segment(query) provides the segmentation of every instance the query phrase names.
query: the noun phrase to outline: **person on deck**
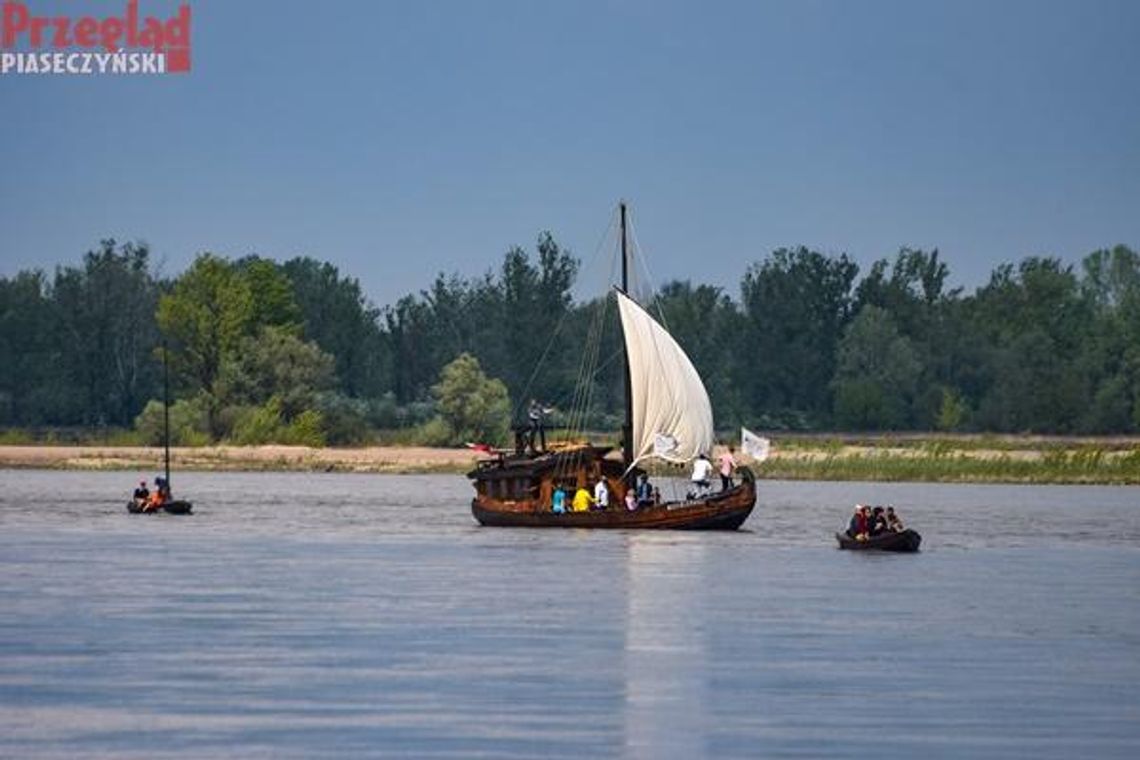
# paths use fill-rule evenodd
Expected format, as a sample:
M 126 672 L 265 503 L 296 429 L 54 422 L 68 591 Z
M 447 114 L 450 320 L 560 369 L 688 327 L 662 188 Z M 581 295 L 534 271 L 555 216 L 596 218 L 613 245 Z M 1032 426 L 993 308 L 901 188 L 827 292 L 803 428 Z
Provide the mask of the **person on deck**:
M 545 450 L 545 441 L 544 418 L 545 416 L 554 410 L 546 407 L 539 403 L 537 399 L 532 398 L 528 408 L 529 435 L 530 439 L 530 448 L 536 453 L 541 450 Z
M 628 511 L 636 511 L 638 504 L 634 488 L 629 488 L 626 492 L 624 499 L 625 506 Z
M 557 485 L 553 493 L 552 500 L 552 509 L 554 513 L 563 514 L 566 512 L 565 499 L 566 501 L 566 493 L 561 485 Z
M 647 473 L 641 473 L 636 491 L 637 503 L 639 507 L 645 507 L 654 505 L 653 489 L 649 482 Z
M 888 531 L 888 529 L 883 507 L 878 506 L 874 507 L 868 527 L 868 532 L 870 536 L 878 536 Z
M 699 497 L 703 494 L 707 493 L 710 488 L 710 478 L 712 471 L 712 464 L 704 453 L 701 453 L 694 462 L 691 477 L 691 481 L 695 489 L 695 495 Z
M 865 533 L 865 518 L 863 520 L 862 505 L 856 504 L 846 532 L 847 536 L 853 539 L 857 539 L 861 533 Z
M 594 489 L 594 502 L 598 510 L 604 510 L 608 508 L 609 502 L 609 492 L 607 483 L 604 478 L 600 478 Z
M 734 446 L 729 445 L 727 450 L 719 457 L 719 470 L 721 479 L 722 491 L 726 491 L 733 487 L 733 474 L 736 467 L 736 462 L 734 456 Z
M 572 503 L 572 511 L 577 512 L 584 512 L 589 510 L 594 501 L 585 487 L 579 487 L 576 491 Z
M 136 505 L 140 507 L 146 505 L 149 501 L 150 493 L 146 485 L 146 480 L 140 482 L 138 488 L 136 488 L 133 494 L 133 499 Z
M 865 505 L 858 505 L 857 510 L 856 525 L 857 531 L 855 536 L 856 540 L 862 541 L 869 539 L 869 530 L 871 523 L 871 510 L 869 506 Z
M 899 533 L 903 532 L 905 528 L 901 520 L 897 515 L 892 505 L 886 508 L 886 522 L 888 530 L 892 532 Z
M 161 477 L 155 477 L 156 489 L 151 493 L 149 503 L 144 507 L 144 511 L 155 511 L 159 509 L 166 503 L 169 493 L 165 480 Z

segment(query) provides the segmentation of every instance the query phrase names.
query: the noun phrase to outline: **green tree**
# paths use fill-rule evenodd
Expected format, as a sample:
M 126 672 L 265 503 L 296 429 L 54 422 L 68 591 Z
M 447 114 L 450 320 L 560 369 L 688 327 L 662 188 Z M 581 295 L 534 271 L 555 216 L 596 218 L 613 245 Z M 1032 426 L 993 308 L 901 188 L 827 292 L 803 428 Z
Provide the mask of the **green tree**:
M 556 243 L 548 232 L 541 234 L 537 244 L 537 262 L 533 262 L 521 247 L 508 250 L 497 278 L 491 274 L 472 282 L 440 274 L 429 290 L 402 298 L 384 313 L 384 338 L 392 363 L 392 386 L 399 404 L 428 399 L 432 382 L 446 364 L 465 351 L 477 357 L 492 375 L 502 377 L 513 397 L 556 398 L 572 389 L 577 368 L 577 355 L 571 351 L 550 351 L 560 337 L 564 340 L 571 311 L 571 289 L 578 270 L 578 261 Z
M 284 442 L 286 423 L 282 417 L 280 400 L 272 396 L 265 404 L 232 409 L 234 418 L 230 438 L 237 445 L 249 446 Z
M 354 398 L 379 398 L 391 385 L 392 364 L 378 322 L 380 311 L 368 302 L 356 278 L 342 277 L 335 266 L 306 257 L 292 259 L 283 265 L 283 271 L 291 283 L 293 294 L 302 314 L 304 339 L 317 342 L 321 349 L 334 357 L 339 389 L 342 394 Z
M 578 261 L 555 241 L 549 232 L 542 232 L 537 241 L 537 262 L 533 264 L 523 249 L 514 247 L 505 255 L 498 283 L 498 316 L 497 339 L 488 346 L 498 349 L 488 362 L 489 370 L 503 378 L 512 396 L 522 403 L 531 397 L 558 398 L 571 386 L 578 370 L 575 352 L 550 352 L 549 347 L 557 342 L 572 301 L 571 292 L 579 267 Z
M 270 398 L 276 398 L 285 422 L 291 421 L 303 412 L 316 406 L 318 394 L 329 391 L 335 384 L 332 358 L 312 342 L 303 341 L 292 333 L 289 327 L 266 326 L 257 336 L 243 338 L 237 351 L 225 360 L 217 385 L 217 402 L 234 406 L 265 404 Z
M 204 394 L 212 434 L 218 438 L 227 432 L 218 414 L 234 387 L 234 379 L 227 376 L 224 388 L 220 384 L 225 367 L 242 366 L 241 357 L 252 352 L 250 339 L 260 338 L 266 328 L 275 330 L 269 340 L 275 349 L 280 349 L 285 336 L 294 338 L 300 332 L 299 309 L 292 300 L 292 287 L 287 277 L 272 262 L 252 257 L 236 264 L 207 252 L 199 256 L 190 267 L 159 300 L 157 320 L 162 332 L 171 342 L 171 364 L 185 385 L 184 390 L 192 394 Z M 286 408 L 293 410 L 287 399 Z
M 154 314 L 159 291 L 149 272 L 149 251 L 145 245 L 124 244 L 117 247 L 114 240 L 103 240 L 99 249 L 85 254 L 82 267 L 64 267 L 57 270 L 52 289 L 60 364 L 57 368 L 57 377 L 65 382 L 68 391 L 64 395 L 76 403 L 76 413 L 65 415 L 77 422 L 129 425 L 158 385 L 158 368 L 154 356 L 157 335 Z
M 998 347 L 991 363 L 994 381 L 982 401 L 978 413 L 983 429 L 1016 432 L 1048 432 L 1067 433 L 1074 432 L 1088 397 L 1082 381 L 1072 364 L 1057 360 L 1060 350 L 1057 342 L 1043 329 L 1032 329 L 1015 336 L 1006 344 Z
M 1101 249 L 1090 254 L 1081 262 L 1084 273 L 1083 287 L 1097 308 L 1103 313 L 1123 308 L 1126 317 L 1140 317 L 1140 254 L 1123 245 L 1118 245 L 1110 249 Z
M 1132 432 L 1140 427 L 1140 255 L 1122 244 L 1113 248 L 1095 251 L 1084 259 L 1082 287 L 1093 312 L 1093 324 L 1082 347 L 1079 365 L 1093 391 L 1081 428 L 1085 432 Z
M 392 385 L 397 402 L 403 404 L 424 399 L 429 395 L 432 380 L 439 371 L 439 367 L 432 373 L 435 362 L 430 348 L 434 327 L 430 306 L 413 296 L 409 295 L 402 298 L 392 307 L 385 310 L 384 315 L 386 324 L 385 343 L 393 362 Z
M 41 271 L 22 271 L 10 279 L 0 277 L 0 425 L 36 425 L 57 419 L 60 412 L 62 391 L 59 375 L 60 349 L 56 336 L 55 325 L 56 314 L 49 296 L 46 278 Z
M 944 286 L 950 273 L 945 263 L 939 260 L 938 249 L 929 252 L 903 247 L 898 253 L 888 272 L 888 262 L 884 260 L 876 261 L 854 292 L 857 310 L 869 305 L 878 307 L 888 312 L 899 327 L 901 333 L 913 337 L 925 331 L 923 323 L 929 320 L 931 308 L 948 296 Z
M 830 383 L 834 375 L 837 345 L 852 314 L 852 286 L 859 268 L 847 255 L 829 256 L 801 247 L 793 250 L 779 249 L 763 262 L 750 267 L 741 284 L 744 311 L 747 318 L 749 351 L 740 353 L 742 367 L 739 376 L 750 379 L 749 403 L 754 412 L 785 420 L 798 414 L 807 415 L 814 424 L 824 424 L 830 418 L 831 398 Z
M 472 441 L 502 444 L 506 442 L 510 419 L 510 402 L 506 387 L 501 381 L 489 378 L 484 374 L 477 359 L 469 354 L 463 353 L 441 371 L 439 382 L 432 389 L 441 419 L 449 428 L 452 443 Z
M 295 298 L 293 284 L 282 266 L 271 260 L 255 256 L 239 259 L 234 266 L 239 275 L 249 287 L 252 304 L 252 319 L 251 330 L 255 332 L 262 326 L 272 326 L 300 335 L 302 326 L 303 316 Z
M 982 360 L 989 379 L 976 406 L 981 427 L 1000 431 L 1075 432 L 1090 400 L 1089 351 L 1096 341 L 1089 341 L 1095 320 L 1092 304 L 1070 267 L 1053 258 L 1029 257 L 1016 266 L 1004 265 L 995 270 L 989 282 L 969 301 L 974 337 L 986 347 Z
M 961 429 L 968 414 L 968 408 L 964 400 L 958 392 L 950 388 L 942 387 L 941 392 L 941 399 L 936 425 L 937 429 L 943 431 L 955 431 Z
M 209 443 L 208 423 L 205 406 L 200 399 L 181 399 L 172 404 L 169 413 L 170 444 L 180 446 L 201 446 Z M 150 400 L 133 423 L 144 444 L 152 446 L 163 445 L 165 438 L 164 406 L 162 401 Z
M 320 412 L 310 409 L 305 410 L 291 420 L 284 419 L 280 397 L 273 396 L 263 405 L 240 409 L 236 419 L 231 437 L 234 443 L 241 445 L 260 445 L 272 443 L 318 447 L 326 445 L 323 416 Z
M 909 422 L 908 416 L 921 369 L 918 358 L 908 338 L 900 334 L 889 314 L 876 306 L 867 306 L 858 314 L 845 333 L 839 347 L 838 364 L 835 382 L 835 413 L 837 424 L 846 429 L 903 429 Z
M 1085 412 L 1081 432 L 1118 433 L 1126 433 L 1135 430 L 1133 415 L 1135 400 L 1135 393 L 1129 377 L 1122 373 L 1110 376 L 1101 381 L 1094 394 L 1091 403 Z
M 171 340 L 171 362 L 177 373 L 188 385 L 191 392 L 202 391 L 212 398 L 216 396 L 216 387 L 223 361 L 237 351 L 242 339 L 249 335 L 254 318 L 253 297 L 248 281 L 225 259 L 208 253 L 198 256 L 189 269 L 176 280 L 171 291 L 160 298 L 157 315 L 157 321 L 164 335 Z
M 968 382 L 962 375 L 972 363 L 964 356 L 975 351 L 970 336 L 963 334 L 960 311 L 956 306 L 962 289 L 946 290 L 949 268 L 940 260 L 937 248 L 931 252 L 903 247 L 892 262 L 877 260 L 855 290 L 856 311 L 868 306 L 875 306 L 887 312 L 901 334 L 909 340 L 923 368 L 922 376 L 918 379 L 913 408 L 907 413 L 914 426 L 924 428 L 938 425 L 947 387 L 955 388 Z

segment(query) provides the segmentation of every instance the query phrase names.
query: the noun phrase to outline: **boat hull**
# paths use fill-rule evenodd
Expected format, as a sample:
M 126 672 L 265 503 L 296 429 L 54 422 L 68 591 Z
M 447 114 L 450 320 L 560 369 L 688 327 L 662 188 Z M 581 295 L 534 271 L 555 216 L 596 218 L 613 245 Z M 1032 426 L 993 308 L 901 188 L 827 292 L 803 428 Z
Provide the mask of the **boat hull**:
M 897 533 L 887 533 L 872 537 L 862 541 L 856 540 L 843 533 L 837 533 L 836 537 L 840 549 L 862 551 L 914 552 L 918 552 L 921 541 L 921 535 L 910 529 Z
M 149 510 L 145 510 L 139 505 L 132 501 L 127 503 L 127 511 L 132 514 L 156 514 L 161 511 L 171 514 L 180 515 L 191 514 L 192 510 L 192 503 L 187 501 L 175 500 L 162 505 L 161 509 Z
M 495 527 L 610 529 L 713 530 L 736 530 L 746 521 L 754 508 L 756 496 L 755 481 L 750 471 L 742 468 L 743 482 L 735 487 L 704 499 L 659 504 L 631 511 L 616 505 L 604 510 L 577 512 L 555 513 L 546 506 L 532 501 L 504 502 L 476 497 L 472 502 L 472 514 L 481 525 Z

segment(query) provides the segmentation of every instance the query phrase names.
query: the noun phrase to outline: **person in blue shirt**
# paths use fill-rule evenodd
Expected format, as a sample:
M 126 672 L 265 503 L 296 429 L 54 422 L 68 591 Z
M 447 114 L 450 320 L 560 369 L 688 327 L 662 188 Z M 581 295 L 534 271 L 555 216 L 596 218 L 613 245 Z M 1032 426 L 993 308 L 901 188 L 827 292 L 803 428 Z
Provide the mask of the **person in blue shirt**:
M 654 502 L 653 490 L 648 480 L 647 474 L 643 473 L 639 477 L 637 488 L 637 501 L 639 507 L 651 506 Z
M 566 496 L 566 492 L 560 484 L 555 487 L 552 499 L 552 509 L 554 513 L 563 514 L 566 512 L 565 504 Z

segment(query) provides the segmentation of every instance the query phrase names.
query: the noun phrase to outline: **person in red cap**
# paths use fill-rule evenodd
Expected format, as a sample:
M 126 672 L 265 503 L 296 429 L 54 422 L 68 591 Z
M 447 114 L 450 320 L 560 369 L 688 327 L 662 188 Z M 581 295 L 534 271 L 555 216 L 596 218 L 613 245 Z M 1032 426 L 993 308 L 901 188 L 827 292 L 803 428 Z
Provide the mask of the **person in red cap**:
M 867 517 L 862 504 L 856 504 L 847 531 L 847 535 L 852 538 L 858 540 L 866 537 L 867 529 Z

